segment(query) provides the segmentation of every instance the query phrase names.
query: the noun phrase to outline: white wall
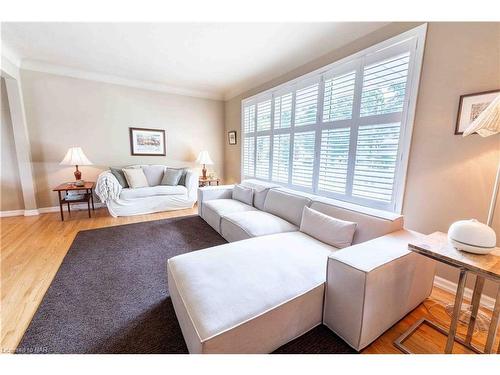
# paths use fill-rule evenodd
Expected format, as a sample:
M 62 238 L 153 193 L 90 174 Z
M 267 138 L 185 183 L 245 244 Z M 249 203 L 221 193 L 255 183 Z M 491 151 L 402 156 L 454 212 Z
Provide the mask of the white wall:
M 195 166 L 194 161 L 199 151 L 207 149 L 215 163 L 210 169 L 223 176 L 224 102 L 151 91 L 30 71 L 22 70 L 21 77 L 30 139 L 37 198 L 39 207 L 57 206 L 56 194 L 50 190 L 60 183 L 74 179 L 73 168 L 58 165 L 70 146 L 81 146 L 94 165 L 80 168 L 84 179 L 94 181 L 99 173 L 110 166 L 123 166 L 133 164 L 163 164 L 175 166 Z M 130 156 L 129 127 L 157 128 L 166 130 L 167 145 L 166 156 Z

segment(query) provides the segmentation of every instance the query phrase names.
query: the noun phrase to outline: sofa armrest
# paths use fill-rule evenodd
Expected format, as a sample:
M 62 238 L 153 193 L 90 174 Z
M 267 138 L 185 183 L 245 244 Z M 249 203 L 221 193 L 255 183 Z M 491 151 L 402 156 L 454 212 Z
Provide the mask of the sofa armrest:
M 189 201 L 196 202 L 197 197 L 198 181 L 199 181 L 198 177 L 198 173 L 193 170 L 190 169 L 186 171 L 185 186 L 187 190 L 187 194 L 188 198 Z
M 419 233 L 404 230 L 400 230 L 367 242 L 339 250 L 328 258 L 324 313 L 324 324 L 347 342 L 350 346 L 359 351 L 366 347 L 430 295 L 433 285 L 435 262 L 408 249 L 408 243 L 422 237 Z
M 221 199 L 232 199 L 232 192 L 235 185 L 222 185 L 220 186 L 210 186 L 202 187 L 198 188 L 198 212 L 201 217 L 202 215 L 203 203 L 210 200 Z

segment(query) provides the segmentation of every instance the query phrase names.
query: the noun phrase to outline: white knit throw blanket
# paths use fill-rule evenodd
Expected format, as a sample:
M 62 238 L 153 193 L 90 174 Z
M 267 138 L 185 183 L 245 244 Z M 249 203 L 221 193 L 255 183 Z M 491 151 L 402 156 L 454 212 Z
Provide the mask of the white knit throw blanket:
M 110 171 L 103 171 L 99 176 L 97 180 L 96 187 L 95 191 L 97 195 L 104 204 L 112 200 L 117 200 L 121 192 L 122 188 L 118 181 L 112 174 Z

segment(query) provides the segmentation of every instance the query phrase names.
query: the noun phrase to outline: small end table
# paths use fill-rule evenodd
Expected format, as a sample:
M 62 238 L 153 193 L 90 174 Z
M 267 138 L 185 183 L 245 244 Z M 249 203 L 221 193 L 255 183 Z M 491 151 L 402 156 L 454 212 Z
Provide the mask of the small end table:
M 460 274 L 450 327 L 448 331 L 439 325 L 424 318 L 419 320 L 394 342 L 394 345 L 404 353 L 412 353 L 403 343 L 423 324 L 427 324 L 448 337 L 445 349 L 446 354 L 452 353 L 453 346 L 456 341 L 476 353 L 492 353 L 495 339 L 500 319 L 500 287 L 496 297 L 484 350 L 478 348 L 472 345 L 471 341 L 479 308 L 485 278 L 500 284 L 500 247 L 489 254 L 483 255 L 472 254 L 458 250 L 449 243 L 446 234 L 441 232 L 435 232 L 419 243 L 409 243 L 408 248 L 412 251 L 437 261 L 459 269 Z M 476 275 L 475 284 L 471 302 L 472 310 L 467 332 L 465 339 L 456 337 L 457 326 L 464 293 L 466 279 L 468 273 Z M 496 352 L 500 354 L 500 343 Z
M 55 190 L 58 194 L 60 209 L 61 221 L 64 221 L 63 204 L 67 204 L 69 214 L 71 213 L 70 208 L 70 203 L 87 203 L 88 209 L 88 213 L 89 219 L 91 216 L 91 211 L 90 207 L 92 204 L 92 211 L 95 211 L 94 204 L 93 195 L 93 191 L 95 184 L 94 182 L 85 181 L 83 186 L 77 186 L 73 183 L 65 183 L 58 186 L 53 189 L 54 192 Z M 80 191 L 86 190 L 80 199 L 67 199 L 67 191 Z M 66 193 L 63 198 L 61 191 Z
M 217 187 L 219 185 L 220 179 L 218 178 L 207 178 L 205 179 L 201 177 L 199 179 L 199 187 L 208 186 L 209 186 L 213 183 L 216 183 Z

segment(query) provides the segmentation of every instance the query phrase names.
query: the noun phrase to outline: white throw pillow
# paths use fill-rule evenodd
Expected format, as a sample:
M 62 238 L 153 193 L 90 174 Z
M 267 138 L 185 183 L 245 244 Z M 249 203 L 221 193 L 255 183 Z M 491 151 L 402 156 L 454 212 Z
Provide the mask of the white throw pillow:
M 320 241 L 337 248 L 342 248 L 350 246 L 352 243 L 357 224 L 353 222 L 345 221 L 329 216 L 308 207 L 304 207 L 300 228 L 300 231 Z
M 253 201 L 254 191 L 252 188 L 248 188 L 241 185 L 235 185 L 232 192 L 232 199 L 237 200 L 251 206 L 253 205 Z
M 148 187 L 149 185 L 146 177 L 142 168 L 124 168 L 123 171 L 126 179 L 130 187 L 131 188 L 135 188 Z

